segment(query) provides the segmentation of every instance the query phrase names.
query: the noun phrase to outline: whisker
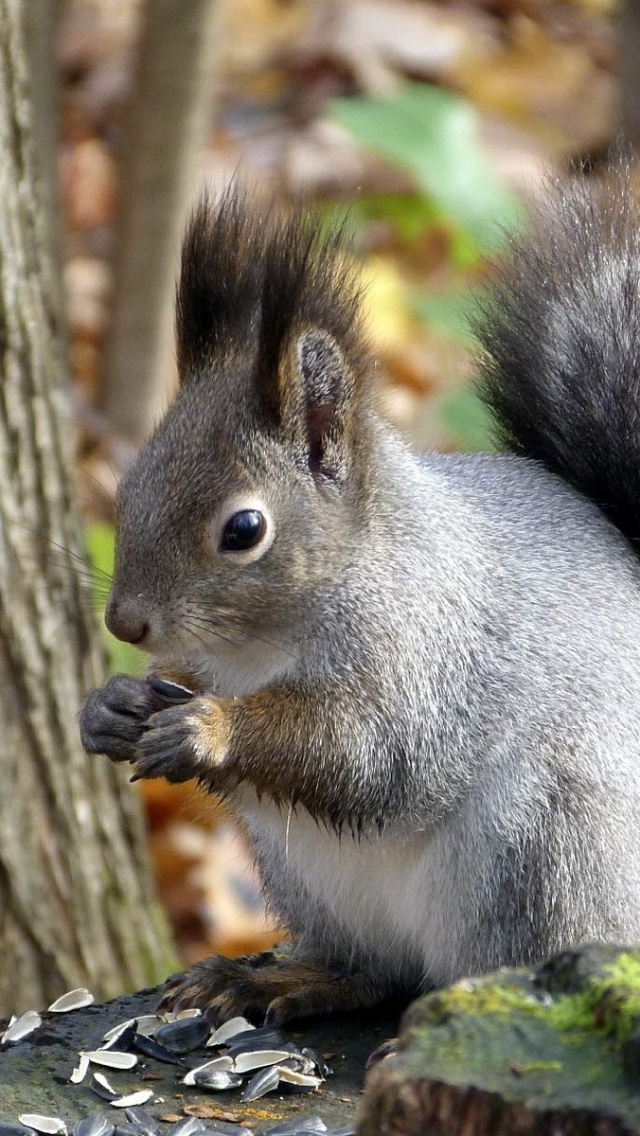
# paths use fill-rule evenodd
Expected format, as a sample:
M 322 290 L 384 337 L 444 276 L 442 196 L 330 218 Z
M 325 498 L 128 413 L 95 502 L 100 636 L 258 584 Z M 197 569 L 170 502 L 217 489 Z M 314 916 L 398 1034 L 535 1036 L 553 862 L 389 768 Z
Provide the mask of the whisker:
M 270 647 L 276 648 L 291 659 L 296 659 L 297 655 L 281 640 L 273 636 L 269 637 L 258 633 L 251 625 L 236 620 L 236 625 L 239 631 L 249 635 L 249 637 Z M 228 636 L 224 637 L 217 620 L 203 612 L 197 614 L 198 625 L 230 643 L 238 645 L 238 640 Z M 233 619 L 234 613 L 228 613 L 216 607 L 216 616 L 220 619 Z

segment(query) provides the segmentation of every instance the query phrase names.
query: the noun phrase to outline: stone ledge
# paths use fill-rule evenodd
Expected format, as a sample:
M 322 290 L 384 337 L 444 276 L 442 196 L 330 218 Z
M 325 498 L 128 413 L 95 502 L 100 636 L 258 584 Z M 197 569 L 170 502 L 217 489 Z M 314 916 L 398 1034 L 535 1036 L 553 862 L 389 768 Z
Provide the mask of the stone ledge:
M 404 1017 L 397 1052 L 382 1061 L 369 1073 L 359 1114 L 358 1136 L 549 1136 L 625 1136 L 640 1133 L 640 953 L 631 949 L 594 946 L 561 954 L 534 971 L 508 969 L 479 979 L 467 980 L 414 1002 Z

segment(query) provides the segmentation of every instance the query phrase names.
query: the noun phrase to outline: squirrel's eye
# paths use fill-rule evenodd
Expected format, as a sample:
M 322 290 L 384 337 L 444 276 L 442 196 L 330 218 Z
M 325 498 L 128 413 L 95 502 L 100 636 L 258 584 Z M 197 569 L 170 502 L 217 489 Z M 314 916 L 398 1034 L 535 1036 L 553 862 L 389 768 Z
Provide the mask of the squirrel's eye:
M 254 548 L 262 539 L 266 531 L 267 525 L 264 515 L 259 510 L 246 509 L 234 513 L 227 522 L 222 533 L 221 546 L 221 551 L 244 551 Z

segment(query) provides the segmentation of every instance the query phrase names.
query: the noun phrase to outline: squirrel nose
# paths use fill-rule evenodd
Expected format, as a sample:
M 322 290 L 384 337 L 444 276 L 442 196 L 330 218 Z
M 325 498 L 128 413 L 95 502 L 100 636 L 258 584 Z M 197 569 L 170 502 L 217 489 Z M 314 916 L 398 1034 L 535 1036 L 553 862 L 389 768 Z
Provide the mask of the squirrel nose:
M 141 644 L 147 634 L 149 627 L 135 599 L 119 599 L 112 594 L 109 600 L 105 614 L 105 623 L 114 636 L 120 640 L 135 645 Z

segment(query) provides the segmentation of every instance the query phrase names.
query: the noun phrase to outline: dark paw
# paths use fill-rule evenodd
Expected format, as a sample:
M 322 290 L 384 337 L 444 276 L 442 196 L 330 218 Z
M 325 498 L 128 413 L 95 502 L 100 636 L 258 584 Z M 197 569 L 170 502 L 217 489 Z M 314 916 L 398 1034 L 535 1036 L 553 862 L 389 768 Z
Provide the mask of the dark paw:
M 183 974 L 170 980 L 158 1007 L 163 1010 L 179 1010 L 194 1006 L 201 1008 L 215 1025 L 239 1015 L 265 1025 L 280 1026 L 290 1021 L 340 1010 L 349 1010 L 372 1005 L 377 1001 L 373 987 L 360 976 L 329 971 L 310 962 L 299 961 L 289 957 L 289 951 L 279 948 L 274 951 L 241 959 L 228 959 L 218 955 L 202 961 Z
M 194 726 L 194 713 L 190 706 L 175 705 L 151 716 L 145 724 L 135 750 L 135 772 L 130 780 L 149 779 L 163 777 L 169 782 L 180 783 L 196 777 L 202 769 L 202 762 L 198 756 Z
M 137 744 L 143 732 L 147 718 L 163 704 L 145 681 L 126 675 L 115 675 L 101 688 L 90 693 L 81 712 L 79 724 L 82 743 L 87 753 L 104 753 L 113 760 L 125 761 L 134 759 Z
M 198 963 L 182 974 L 173 976 L 168 981 L 158 1007 L 159 1011 L 177 1011 L 195 1006 L 206 1012 L 213 1025 L 217 1025 L 235 1016 L 242 1016 L 262 1024 L 270 999 L 265 1000 L 264 993 L 252 980 L 254 971 L 261 969 L 263 957 L 267 966 L 273 962 L 273 952 L 266 952 L 262 955 L 231 959 L 220 956 L 213 956 Z

